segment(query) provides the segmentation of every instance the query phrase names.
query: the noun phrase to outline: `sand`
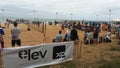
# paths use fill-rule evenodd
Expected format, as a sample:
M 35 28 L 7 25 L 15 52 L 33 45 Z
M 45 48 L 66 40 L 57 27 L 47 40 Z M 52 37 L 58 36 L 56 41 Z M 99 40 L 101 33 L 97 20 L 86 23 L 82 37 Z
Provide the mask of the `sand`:
M 22 46 L 32 46 L 36 44 L 47 43 L 52 43 L 53 37 L 54 39 L 59 30 L 61 30 L 61 29 L 60 25 L 54 26 L 56 25 L 47 25 L 47 27 L 45 35 L 37 30 L 31 28 L 31 30 L 29 31 L 27 31 L 28 26 L 24 24 L 20 24 L 17 26 L 21 29 L 21 33 L 20 35 L 22 43 Z M 101 57 L 105 58 L 107 60 L 111 60 L 108 54 L 107 56 L 106 53 L 112 55 L 120 55 L 120 53 L 118 52 L 110 52 L 109 49 L 111 46 L 117 46 L 118 44 L 117 45 L 117 40 L 115 39 L 113 39 L 111 43 L 102 43 L 97 45 L 93 44 L 95 45 L 84 45 L 82 42 L 81 58 L 80 57 L 74 58 L 73 62 L 74 60 L 75 62 L 79 61 L 86 64 L 87 63 L 94 63 L 100 60 Z M 6 48 L 11 47 L 11 36 L 10 38 L 11 34 L 10 31 L 13 27 L 13 26 L 11 23 L 9 28 L 5 28 L 4 30 L 5 32 L 4 39 L 5 45 L 4 43 L 5 47 Z M 79 30 L 78 29 L 78 33 L 80 41 L 83 41 L 84 36 L 84 32 Z M 74 55 L 77 56 L 75 55 L 80 55 L 80 51 L 77 51 L 80 49 L 77 44 L 74 49 L 74 53 L 75 51 Z M 64 36 L 66 32 L 69 29 L 66 29 L 62 31 L 63 36 Z M 102 32 L 99 34 L 103 35 L 105 32 L 100 31 Z M 79 64 L 78 63 L 77 68 L 79 68 Z M 61 68 L 59 67 L 61 66 L 57 65 L 58 68 Z M 56 68 L 56 66 L 54 67 L 50 67 L 52 68 Z M 1 25 L 4 26 L 4 24 Z M 38 28 L 37 26 L 36 28 Z M 17 45 L 16 46 L 17 48 Z

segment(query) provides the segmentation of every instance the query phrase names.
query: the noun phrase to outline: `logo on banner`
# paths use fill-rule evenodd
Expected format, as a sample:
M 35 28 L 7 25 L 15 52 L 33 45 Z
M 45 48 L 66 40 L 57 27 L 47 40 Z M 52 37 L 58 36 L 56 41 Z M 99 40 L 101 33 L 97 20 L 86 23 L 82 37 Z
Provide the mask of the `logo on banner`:
M 32 60 L 36 60 L 40 58 L 45 58 L 45 56 L 47 52 L 47 50 L 38 51 L 34 51 L 34 52 L 29 49 L 27 50 L 23 50 L 19 51 L 18 56 L 19 58 L 24 59 Z
M 65 45 L 61 45 L 63 46 L 57 46 L 53 47 L 53 59 L 55 59 L 64 58 L 65 56 Z

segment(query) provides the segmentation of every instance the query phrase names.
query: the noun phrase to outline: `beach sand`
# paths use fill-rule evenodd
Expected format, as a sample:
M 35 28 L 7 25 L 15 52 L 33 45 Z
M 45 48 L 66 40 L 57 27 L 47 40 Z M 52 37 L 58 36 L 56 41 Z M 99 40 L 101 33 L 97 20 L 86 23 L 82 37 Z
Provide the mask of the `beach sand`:
M 112 47 L 113 46 L 114 47 L 118 46 L 117 41 L 116 39 L 113 39 L 111 43 L 103 43 L 96 45 L 95 44 L 91 45 L 85 45 L 82 43 L 81 58 L 77 57 L 79 58 L 75 58 L 74 57 L 73 62 L 77 62 L 79 61 L 83 63 L 83 64 L 87 64 L 92 63 L 90 64 L 94 63 L 93 64 L 100 60 L 101 56 L 102 57 L 106 60 L 111 60 L 109 56 L 112 55 L 120 55 L 120 53 L 118 52 L 113 52 L 109 50 L 111 46 Z M 60 25 L 54 26 L 56 25 L 47 25 L 46 32 L 45 34 L 42 33 L 37 30 L 31 28 L 31 30 L 29 31 L 27 31 L 28 26 L 24 24 L 19 24 L 18 26 L 21 30 L 21 32 L 20 37 L 22 42 L 22 46 L 32 46 L 36 44 L 48 43 L 52 43 L 53 37 L 54 39 L 57 33 L 58 35 L 58 31 L 61 30 L 61 26 Z M 4 40 L 4 44 L 5 48 L 11 47 L 11 35 L 10 31 L 13 27 L 13 26 L 11 23 L 9 28 L 5 28 L 4 31 L 5 31 Z M 77 47 L 80 45 L 75 45 L 74 48 L 74 53 L 77 53 L 73 55 L 75 55 L 75 56 L 80 54 L 80 51 L 77 51 L 81 48 Z M 78 31 L 79 38 L 82 42 L 83 40 L 84 36 L 84 32 L 79 30 Z M 49 68 L 60 68 L 60 65 L 56 65 L 55 67 L 55 65 Z M 62 31 L 63 36 L 64 36 L 66 32 L 69 29 L 66 29 Z M 80 67 L 79 62 L 77 65 L 76 63 L 76 68 L 79 68 Z M 102 35 L 104 32 L 99 33 Z M 4 26 L 4 24 L 1 25 Z M 1 65 L 1 60 L 0 63 Z M 17 48 L 17 45 L 16 46 Z

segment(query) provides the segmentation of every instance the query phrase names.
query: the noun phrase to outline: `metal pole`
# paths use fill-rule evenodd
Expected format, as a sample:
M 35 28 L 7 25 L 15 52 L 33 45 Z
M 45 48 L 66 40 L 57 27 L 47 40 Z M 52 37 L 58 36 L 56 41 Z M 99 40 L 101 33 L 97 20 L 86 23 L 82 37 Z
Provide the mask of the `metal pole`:
M 57 19 L 58 15 L 57 17 L 58 13 L 57 11 L 56 14 L 56 22 L 58 18 Z
M 72 19 L 73 13 L 69 14 L 71 15 L 71 21 Z
M 36 11 L 34 9 L 33 11 L 34 17 L 33 16 L 34 19 L 34 23 L 35 21 L 35 15 Z
M 109 25 L 111 22 L 111 9 L 109 9 Z
M 4 10 L 6 9 L 1 9 L 1 14 L 2 12 L 1 17 L 2 21 L 4 21 Z
M 81 56 L 82 50 L 82 41 L 80 41 L 80 53 L 79 58 L 81 58 L 82 54 Z
M 42 26 L 42 33 L 44 33 L 44 25 L 45 23 L 43 21 Z

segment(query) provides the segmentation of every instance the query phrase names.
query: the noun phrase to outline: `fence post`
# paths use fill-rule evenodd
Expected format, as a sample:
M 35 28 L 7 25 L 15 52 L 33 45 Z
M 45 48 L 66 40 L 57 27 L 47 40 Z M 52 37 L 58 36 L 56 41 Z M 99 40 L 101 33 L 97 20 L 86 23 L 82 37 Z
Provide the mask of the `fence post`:
M 80 41 L 80 53 L 79 58 L 81 58 L 82 48 L 82 41 Z
M 77 46 L 75 41 L 75 49 L 74 47 L 75 51 L 74 49 L 75 54 L 74 52 L 75 59 L 80 58 L 81 58 L 82 45 L 82 41 L 78 41 L 78 45 Z

